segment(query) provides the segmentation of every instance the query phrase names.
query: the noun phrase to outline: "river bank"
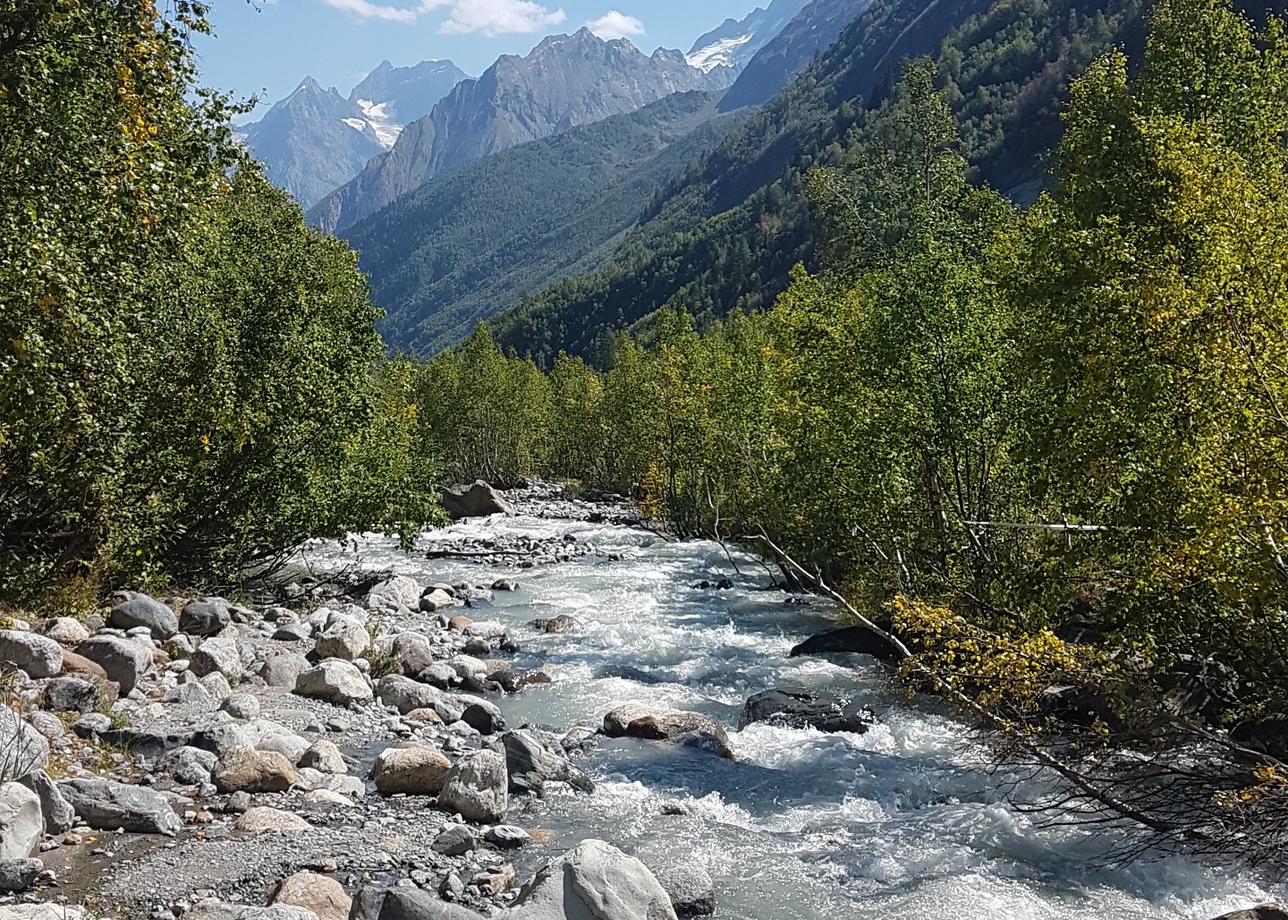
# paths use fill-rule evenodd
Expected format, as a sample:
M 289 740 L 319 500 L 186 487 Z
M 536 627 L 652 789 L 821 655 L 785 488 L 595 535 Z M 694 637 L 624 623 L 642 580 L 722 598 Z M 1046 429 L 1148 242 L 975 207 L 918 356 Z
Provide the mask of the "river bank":
M 737 918 L 1209 918 L 1277 896 L 1252 877 L 1173 856 L 1117 867 L 1107 864 L 1116 836 L 1048 826 L 1006 804 L 1011 777 L 988 774 L 983 754 L 948 714 L 911 702 L 871 658 L 790 658 L 794 644 L 832 623 L 832 608 L 764 589 L 771 578 L 752 559 L 704 542 L 672 542 L 633 525 L 630 509 L 565 501 L 541 489 L 509 494 L 515 515 L 473 519 L 425 533 L 409 555 L 383 536 L 303 548 L 287 603 L 227 611 L 231 624 L 193 642 L 139 625 L 119 640 L 155 643 L 134 698 L 83 717 L 52 746 L 55 777 L 105 773 L 162 797 L 180 822 L 163 835 L 64 829 L 42 843 L 42 879 L 27 899 L 89 904 L 100 917 L 182 917 L 204 898 L 257 907 L 269 903 L 280 881 L 306 870 L 340 883 L 346 895 L 399 885 L 489 916 L 511 908 L 524 881 L 584 841 L 600 839 L 637 857 L 686 905 Z M 776 687 L 799 687 L 871 706 L 876 722 L 863 733 L 742 721 L 747 698 Z M 608 714 L 629 704 L 653 713 L 694 713 L 677 743 L 598 736 Z M 443 808 L 448 765 L 481 761 L 453 803 Z M 513 764 L 526 756 L 545 777 L 543 796 L 525 795 Z M 18 692 L 40 707 L 49 685 L 35 680 Z M 354 596 L 330 599 L 329 577 L 338 573 Z M 298 693 L 299 673 L 318 673 L 311 696 Z M 228 768 L 247 747 L 259 753 L 239 771 Z M 487 753 L 500 750 L 501 792 Z M 187 628 L 199 621 L 179 607 Z

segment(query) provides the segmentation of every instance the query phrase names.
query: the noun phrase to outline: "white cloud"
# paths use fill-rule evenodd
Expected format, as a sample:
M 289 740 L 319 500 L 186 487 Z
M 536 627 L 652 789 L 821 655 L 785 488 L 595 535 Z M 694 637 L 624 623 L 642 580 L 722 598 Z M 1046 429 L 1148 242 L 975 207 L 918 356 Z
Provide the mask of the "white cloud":
M 627 15 L 616 10 L 611 10 L 599 18 L 586 24 L 595 35 L 604 40 L 613 40 L 623 38 L 640 37 L 645 35 L 645 27 L 641 20 L 635 17 Z
M 458 34 L 481 33 L 489 38 L 505 34 L 525 34 L 538 32 L 546 28 L 562 24 L 567 19 L 563 9 L 550 9 L 532 0 L 424 0 L 424 4 L 435 4 L 439 6 L 450 6 L 450 15 L 440 28 L 443 34 Z
M 321 0 L 325 5 L 346 12 L 360 20 L 371 20 L 409 24 L 415 22 L 418 16 L 424 10 L 383 5 L 364 0 Z

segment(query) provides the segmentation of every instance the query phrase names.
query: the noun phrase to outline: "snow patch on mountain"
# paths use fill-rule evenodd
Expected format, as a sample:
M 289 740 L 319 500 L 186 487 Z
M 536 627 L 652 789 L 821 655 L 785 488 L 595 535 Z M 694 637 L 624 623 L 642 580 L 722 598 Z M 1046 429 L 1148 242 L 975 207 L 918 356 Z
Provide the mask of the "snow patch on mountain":
M 376 103 L 369 100 L 359 98 L 355 102 L 363 114 L 372 134 L 384 149 L 391 149 L 399 136 L 404 126 L 393 121 L 388 112 L 388 103 Z
M 720 66 L 735 66 L 736 56 L 737 51 L 752 41 L 755 36 L 751 34 L 746 34 L 739 36 L 723 39 L 687 55 L 686 60 L 691 66 L 704 72 L 710 72 Z

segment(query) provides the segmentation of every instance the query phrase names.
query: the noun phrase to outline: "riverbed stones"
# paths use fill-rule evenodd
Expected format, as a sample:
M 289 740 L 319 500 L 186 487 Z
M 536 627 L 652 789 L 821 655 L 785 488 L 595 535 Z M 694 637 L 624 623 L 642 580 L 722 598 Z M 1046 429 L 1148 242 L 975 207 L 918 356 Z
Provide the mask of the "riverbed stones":
M 675 920 L 676 915 L 667 892 L 645 864 L 602 841 L 589 839 L 546 866 L 522 889 L 510 915 L 513 920 L 584 920 L 610 917 L 614 920 Z
M 282 882 L 273 898 L 274 905 L 302 908 L 311 912 L 320 920 L 348 920 L 353 900 L 345 893 L 344 889 L 335 879 L 309 871 L 303 871 L 290 876 Z
M 442 790 L 452 768 L 450 760 L 438 749 L 424 744 L 407 742 L 394 745 L 381 752 L 376 759 L 373 769 L 373 777 L 377 790 L 384 795 L 404 794 L 413 795 L 438 795 Z
M 315 644 L 315 654 L 322 659 L 336 658 L 351 661 L 361 658 L 367 651 L 370 645 L 370 635 L 365 625 L 350 617 L 341 615 L 334 618 L 318 638 Z
M 239 792 L 258 793 L 283 792 L 289 790 L 296 780 L 294 767 L 287 757 L 276 751 L 237 749 L 225 753 L 219 760 L 211 774 L 212 780 L 221 793 Z
M 50 751 L 49 741 L 9 706 L 0 706 L 0 753 L 0 779 L 19 779 L 37 770 L 44 768 L 49 759 Z
M 101 778 L 70 779 L 58 783 L 58 789 L 75 811 L 78 818 L 89 827 L 99 830 L 123 830 L 135 833 L 174 836 L 182 827 L 182 823 L 167 799 L 154 790 Z
M 212 898 L 200 900 L 187 912 L 183 914 L 184 920 L 319 920 L 314 913 L 302 908 L 285 905 L 273 905 L 267 907 L 228 903 Z
M 181 631 L 186 634 L 203 638 L 216 636 L 228 626 L 231 620 L 230 604 L 224 598 L 209 597 L 189 603 L 182 608 L 179 618 L 179 626 Z
M 419 583 L 407 576 L 395 575 L 380 582 L 369 590 L 366 597 L 367 608 L 403 608 L 416 610 L 423 590 Z
M 83 642 L 78 646 L 78 653 L 102 668 L 109 679 L 117 683 L 123 696 L 129 694 L 152 665 L 152 657 L 149 651 L 140 644 L 121 637 L 109 635 L 97 635 Z
M 710 718 L 702 714 L 678 710 L 660 709 L 655 710 L 638 704 L 627 704 L 611 711 L 604 718 L 602 733 L 610 737 L 630 737 L 671 742 L 708 750 L 726 759 L 733 759 L 724 728 Z
M 170 639 L 179 631 L 179 622 L 177 616 L 169 607 L 146 594 L 135 592 L 124 592 L 125 597 L 111 609 L 107 624 L 114 628 L 127 631 L 140 627 L 145 627 L 153 638 L 162 641 Z
M 312 827 L 307 820 L 291 812 L 267 806 L 256 806 L 248 809 L 237 819 L 235 826 L 237 830 L 250 833 L 298 833 L 310 831 Z
M 18 782 L 7 782 L 0 786 L 0 859 L 26 858 L 34 853 L 44 833 L 44 822 L 39 798 L 35 792 Z
M 513 515 L 513 510 L 497 490 L 481 479 L 470 485 L 458 485 L 443 490 L 440 495 L 440 503 L 453 521 L 471 517 L 484 517 L 496 514 Z
M 794 728 L 814 728 L 827 733 L 846 732 L 862 734 L 876 721 L 872 712 L 858 701 L 846 701 L 798 687 L 783 687 L 760 692 L 749 698 L 743 708 L 741 726 L 762 722 Z
M 294 692 L 301 696 L 320 699 L 342 706 L 371 701 L 373 697 L 372 690 L 362 672 L 351 662 L 333 658 L 324 660 L 320 664 L 301 673 L 297 680 Z
M 303 768 L 315 769 L 326 774 L 343 775 L 348 773 L 348 767 L 340 750 L 334 743 L 324 739 L 318 739 L 305 752 L 300 759 L 299 766 Z
M 29 676 L 36 679 L 53 677 L 61 673 L 63 665 L 63 649 L 57 642 L 47 637 L 34 633 L 17 630 L 0 630 L 0 661 L 8 664 L 23 671 Z
M 439 797 L 439 805 L 456 812 L 468 821 L 479 823 L 494 823 L 503 819 L 508 808 L 508 780 L 504 756 L 490 749 L 483 749 L 464 756 L 451 768 Z
M 244 673 L 244 666 L 242 661 L 240 644 L 234 636 L 225 636 L 205 639 L 190 658 L 190 671 L 200 677 L 205 677 L 212 674 L 220 674 L 228 681 L 229 685 L 237 685 Z

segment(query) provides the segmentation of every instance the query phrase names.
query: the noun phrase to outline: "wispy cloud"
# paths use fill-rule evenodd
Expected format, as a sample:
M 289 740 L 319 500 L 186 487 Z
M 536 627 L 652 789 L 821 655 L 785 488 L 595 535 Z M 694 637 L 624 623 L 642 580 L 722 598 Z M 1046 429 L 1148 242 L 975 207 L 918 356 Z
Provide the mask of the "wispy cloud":
M 478 33 L 490 37 L 508 34 L 525 34 L 538 32 L 546 28 L 560 25 L 567 19 L 563 9 L 551 9 L 531 0 L 425 0 L 426 4 L 436 2 L 441 6 L 450 6 L 450 15 L 440 28 L 443 34 L 463 34 Z
M 369 0 L 321 0 L 325 5 L 347 13 L 360 20 L 393 22 L 409 24 L 414 23 L 423 9 L 392 6 L 374 3 Z
M 595 35 L 604 40 L 613 40 L 623 38 L 640 37 L 646 34 L 643 22 L 639 19 L 616 10 L 610 10 L 601 17 L 586 24 Z

